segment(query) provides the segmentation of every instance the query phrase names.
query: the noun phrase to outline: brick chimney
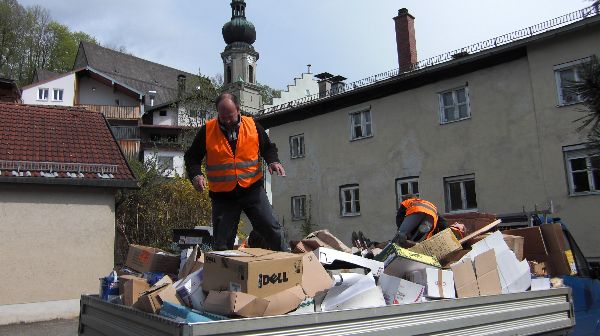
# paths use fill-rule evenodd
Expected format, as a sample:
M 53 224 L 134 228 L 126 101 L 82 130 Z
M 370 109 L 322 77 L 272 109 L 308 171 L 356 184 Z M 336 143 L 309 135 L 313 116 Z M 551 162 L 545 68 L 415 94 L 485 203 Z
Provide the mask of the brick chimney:
M 402 70 L 406 70 L 411 65 L 417 63 L 417 56 L 414 23 L 414 17 L 410 14 L 406 8 L 403 8 L 398 11 L 398 16 L 394 18 L 395 24 L 397 48 L 399 68 Z

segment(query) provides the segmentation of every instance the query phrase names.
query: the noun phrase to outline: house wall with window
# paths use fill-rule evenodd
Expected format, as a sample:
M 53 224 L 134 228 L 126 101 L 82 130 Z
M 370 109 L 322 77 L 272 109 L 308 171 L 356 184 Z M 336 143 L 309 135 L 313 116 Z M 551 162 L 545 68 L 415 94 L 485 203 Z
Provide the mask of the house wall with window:
M 174 126 L 178 125 L 178 113 L 177 109 L 173 107 L 168 106 L 163 108 L 153 111 L 153 124 L 156 125 Z
M 185 168 L 184 162 L 183 151 L 171 151 L 160 149 L 155 150 L 148 150 L 144 151 L 144 162 L 155 162 L 158 166 L 159 169 L 164 170 L 164 175 L 168 177 L 174 177 L 176 174 L 183 177 Z
M 585 254 L 592 259 L 600 259 L 600 247 L 593 241 L 599 229 L 593 209 L 600 199 L 600 163 L 600 158 L 582 152 L 576 145 L 583 143 L 586 137 L 576 131 L 576 119 L 582 116 L 580 103 L 561 106 L 555 72 L 563 64 L 600 54 L 600 27 L 596 26 L 528 44 L 526 53 L 521 57 L 380 98 L 362 102 L 316 116 L 270 128 L 270 136 L 280 149 L 280 156 L 289 177 L 272 179 L 274 207 L 280 220 L 285 219 L 286 227 L 292 238 L 299 238 L 299 223 L 287 220 L 293 216 L 290 198 L 299 195 L 310 195 L 312 200 L 311 215 L 318 228 L 327 228 L 348 243 L 352 231 L 362 230 L 367 236 L 375 240 L 391 239 L 395 230 L 395 213 L 402 196 L 402 181 L 417 182 L 409 187 L 404 184 L 404 192 L 409 193 L 416 186 L 419 196 L 436 204 L 440 212 L 463 212 L 514 213 L 522 210 L 547 209 L 551 201 L 555 212 L 568 223 Z M 355 185 L 359 191 L 360 212 L 345 214 L 343 188 Z M 354 128 L 359 122 L 352 122 L 352 116 L 369 110 L 371 133 L 353 140 Z M 303 133 L 304 157 L 291 158 L 290 138 Z M 367 130 L 363 117 L 360 132 Z M 566 168 L 574 158 L 572 171 Z M 589 186 L 582 185 L 586 175 Z M 573 180 L 579 181 L 578 186 L 573 186 Z
M 81 104 L 100 105 L 121 106 L 140 106 L 140 103 L 137 97 L 132 97 L 120 91 L 116 90 L 112 87 L 98 81 L 90 77 L 84 76 L 79 78 L 78 97 L 78 103 Z
M 22 95 L 23 104 L 42 105 L 49 105 L 70 106 L 74 106 L 75 88 L 75 73 L 71 73 L 58 78 L 29 86 L 23 88 Z

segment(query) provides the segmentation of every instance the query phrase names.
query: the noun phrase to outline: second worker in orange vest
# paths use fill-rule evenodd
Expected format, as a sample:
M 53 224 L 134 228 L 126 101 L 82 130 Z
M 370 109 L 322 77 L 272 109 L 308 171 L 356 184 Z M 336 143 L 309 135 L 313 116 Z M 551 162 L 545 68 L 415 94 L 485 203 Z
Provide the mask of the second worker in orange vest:
M 208 187 L 212 204 L 213 250 L 225 250 L 233 247 L 242 210 L 250 220 L 253 227 L 268 243 L 270 249 L 282 251 L 290 249 L 284 241 L 281 227 L 275 217 L 263 186 L 262 156 L 268 164 L 269 173 L 275 172 L 281 176 L 285 176 L 285 171 L 278 158 L 276 146 L 270 141 L 264 129 L 250 117 L 241 116 L 239 103 L 236 96 L 229 93 L 223 93 L 217 98 L 216 105 L 218 117 L 207 122 L 199 131 L 191 146 L 185 153 L 186 168 L 190 179 L 196 190 L 203 191 Z M 201 163 L 206 157 L 206 177 L 201 170 Z

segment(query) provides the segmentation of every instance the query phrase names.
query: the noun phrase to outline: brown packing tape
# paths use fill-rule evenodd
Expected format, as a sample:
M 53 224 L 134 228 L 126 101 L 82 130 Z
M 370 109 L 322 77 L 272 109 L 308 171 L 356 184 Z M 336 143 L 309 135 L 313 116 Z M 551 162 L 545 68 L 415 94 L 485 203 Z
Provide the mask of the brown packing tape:
M 438 282 L 437 280 L 439 292 L 440 297 L 444 297 L 443 288 L 443 280 L 442 275 L 443 277 L 442 270 L 443 269 L 438 269 Z

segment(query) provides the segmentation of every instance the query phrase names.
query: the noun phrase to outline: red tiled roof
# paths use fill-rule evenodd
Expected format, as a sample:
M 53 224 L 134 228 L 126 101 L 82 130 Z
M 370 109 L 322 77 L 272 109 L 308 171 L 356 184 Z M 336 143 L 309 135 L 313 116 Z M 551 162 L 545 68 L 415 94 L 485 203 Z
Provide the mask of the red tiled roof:
M 80 180 L 75 183 L 85 185 L 92 181 L 113 181 L 103 184 L 107 186 L 132 186 L 135 181 L 134 176 L 117 144 L 102 114 L 79 108 L 0 103 L 0 181 L 9 182 L 13 179 L 63 180 L 68 181 Z M 61 171 L 54 163 L 52 171 L 57 173 L 55 177 L 43 177 L 51 171 L 45 169 L 36 171 L 33 166 L 45 162 L 69 164 Z M 22 176 L 14 176 L 13 169 L 6 168 L 16 164 L 28 166 L 20 170 Z M 67 172 L 76 174 L 79 167 L 81 173 L 74 177 L 67 176 Z M 49 182 L 54 184 L 61 181 Z M 103 177 L 97 173 L 104 173 Z

